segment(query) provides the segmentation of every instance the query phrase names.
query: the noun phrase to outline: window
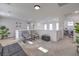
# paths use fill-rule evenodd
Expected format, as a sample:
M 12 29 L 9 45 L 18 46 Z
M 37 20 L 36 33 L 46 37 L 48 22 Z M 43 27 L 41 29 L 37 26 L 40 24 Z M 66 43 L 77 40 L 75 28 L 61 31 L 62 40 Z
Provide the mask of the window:
M 15 31 L 16 39 L 19 39 L 19 30 L 17 30 Z
M 68 26 L 73 26 L 73 21 L 69 21 L 68 24 Z
M 49 30 L 53 30 L 52 24 L 49 24 Z
M 27 30 L 29 30 L 29 25 L 27 25 Z
M 59 28 L 59 23 L 56 23 L 56 29 L 58 32 Z
M 44 24 L 44 30 L 47 30 L 47 24 Z

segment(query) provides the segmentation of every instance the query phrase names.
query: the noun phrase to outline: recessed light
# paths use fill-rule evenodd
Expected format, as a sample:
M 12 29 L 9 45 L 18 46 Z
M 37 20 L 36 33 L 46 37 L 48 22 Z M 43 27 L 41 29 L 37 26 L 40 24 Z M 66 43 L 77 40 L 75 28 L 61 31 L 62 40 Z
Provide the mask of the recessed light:
M 40 6 L 38 5 L 34 5 L 34 9 L 37 10 L 41 9 L 40 8 Z

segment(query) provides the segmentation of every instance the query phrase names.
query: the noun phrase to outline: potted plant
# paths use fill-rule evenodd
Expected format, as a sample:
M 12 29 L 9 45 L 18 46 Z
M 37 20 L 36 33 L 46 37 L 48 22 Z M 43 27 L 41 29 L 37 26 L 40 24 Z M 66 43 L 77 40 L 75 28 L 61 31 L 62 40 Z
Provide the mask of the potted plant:
M 76 36 L 76 40 L 75 40 L 78 45 L 79 43 L 79 23 L 76 23 L 75 26 L 75 32 L 77 35 Z
M 7 38 L 9 34 L 10 34 L 9 29 L 4 26 L 0 26 L 0 38 L 3 39 L 6 37 Z

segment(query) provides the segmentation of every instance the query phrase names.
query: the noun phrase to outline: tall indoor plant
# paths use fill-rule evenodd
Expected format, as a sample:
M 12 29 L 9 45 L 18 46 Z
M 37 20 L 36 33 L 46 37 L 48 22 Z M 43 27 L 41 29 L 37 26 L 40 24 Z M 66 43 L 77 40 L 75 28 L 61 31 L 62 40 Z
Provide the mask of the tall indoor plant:
M 75 26 L 75 33 L 77 33 L 76 38 L 76 43 L 79 44 L 79 23 L 76 23 Z
M 7 26 L 0 26 L 0 38 L 3 39 L 4 39 L 6 36 L 7 38 L 10 33 L 8 28 L 5 27 Z

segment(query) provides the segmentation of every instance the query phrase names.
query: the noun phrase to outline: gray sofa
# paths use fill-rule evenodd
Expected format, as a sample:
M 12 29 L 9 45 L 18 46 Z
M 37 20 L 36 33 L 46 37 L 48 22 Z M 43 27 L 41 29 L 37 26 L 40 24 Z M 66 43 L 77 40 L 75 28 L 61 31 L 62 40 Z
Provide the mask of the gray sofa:
M 18 43 L 14 43 L 14 44 L 6 46 L 2 48 L 2 54 L 0 55 L 5 56 L 27 56 L 27 55 L 23 50 Z

